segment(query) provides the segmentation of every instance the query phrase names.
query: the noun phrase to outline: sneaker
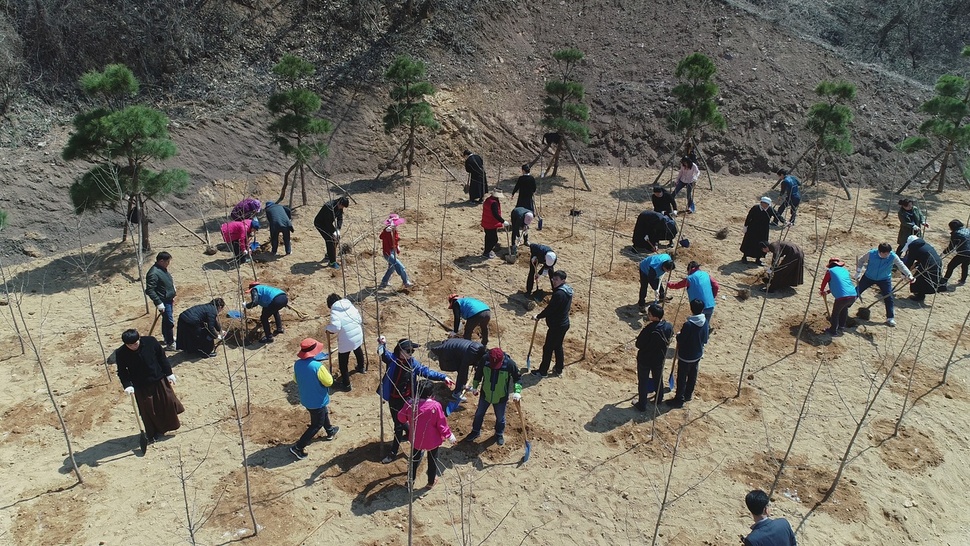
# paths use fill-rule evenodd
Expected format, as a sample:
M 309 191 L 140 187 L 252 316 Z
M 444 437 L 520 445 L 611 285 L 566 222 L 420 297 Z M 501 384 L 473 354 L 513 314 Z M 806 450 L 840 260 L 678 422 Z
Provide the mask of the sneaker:
M 496 443 L 500 446 L 504 445 L 505 443 L 505 439 L 503 434 L 497 434 L 496 437 Z
M 258 341 L 261 343 L 273 343 L 275 339 L 271 336 L 265 336 Z
M 665 400 L 664 403 L 666 405 L 674 408 L 678 408 L 683 407 L 685 401 L 677 398 L 672 398 L 674 399 Z
M 467 435 L 464 439 L 467 441 L 472 441 L 477 439 L 480 435 L 480 431 L 472 431 L 471 433 Z
M 341 383 L 338 388 L 342 391 L 345 392 L 352 392 L 352 387 L 349 381 L 349 380 Z
M 355 369 L 356 373 L 361 374 L 366 374 L 366 369 L 362 366 L 357 366 Z
M 388 288 L 389 285 L 386 283 L 381 283 L 380 285 L 379 283 L 378 289 L 384 289 Z
M 757 266 L 763 266 L 764 264 L 762 260 L 761 259 L 758 259 L 754 261 Z
M 177 347 L 176 342 L 173 342 L 163 346 L 164 351 L 176 351 Z
M 326 439 L 329 440 L 334 440 L 337 435 L 341 427 L 337 426 L 333 426 L 327 433 Z
M 208 353 L 201 349 L 198 350 L 204 355 L 204 358 L 212 358 L 217 356 L 218 354 L 216 350 L 211 351 L 213 352 L 208 352 Z
M 436 480 L 430 480 L 427 485 L 427 489 L 433 489 L 436 483 Z
M 414 287 L 416 283 L 412 282 L 406 282 L 408 283 L 404 283 L 404 288 L 409 289 Z
M 559 369 L 555 369 L 549 374 L 553 377 L 561 377 L 563 373 L 563 370 Z
M 381 460 L 381 463 L 386 465 L 391 463 L 397 458 L 397 454 L 389 454 Z
M 645 304 L 638 304 L 638 310 L 640 314 L 642 314 L 646 313 L 647 309 L 647 305 Z
M 329 264 L 329 267 L 338 270 L 341 268 L 338 262 L 334 261 Z
M 486 255 L 487 258 L 492 259 L 497 258 L 497 256 L 493 250 Z
M 304 448 L 299 448 L 294 445 L 289 448 L 289 451 L 299 460 L 304 460 L 308 455 Z
M 531 375 L 536 376 L 544 377 L 548 375 L 549 374 L 541 372 L 537 369 L 538 370 L 532 370 L 530 373 Z
M 285 333 L 284 329 L 280 328 L 279 328 L 275 330 L 273 334 L 275 336 L 280 335 Z
M 886 324 L 891 327 L 895 327 L 896 326 L 896 322 L 894 318 L 889 318 L 888 320 L 887 318 Z

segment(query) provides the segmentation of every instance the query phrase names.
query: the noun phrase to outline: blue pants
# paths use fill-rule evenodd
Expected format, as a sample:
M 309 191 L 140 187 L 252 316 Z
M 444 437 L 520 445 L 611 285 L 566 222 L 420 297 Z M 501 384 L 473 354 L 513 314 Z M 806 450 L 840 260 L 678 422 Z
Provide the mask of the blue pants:
M 388 267 L 381 281 L 381 286 L 387 286 L 391 276 L 395 271 L 400 276 L 405 285 L 409 284 L 409 279 L 405 267 L 397 257 L 396 252 L 392 251 L 389 255 L 383 255 L 388 264 Z
M 333 427 L 330 421 L 327 406 L 314 409 L 306 408 L 310 414 L 311 422 L 307 429 L 297 442 L 296 447 L 301 450 L 305 448 L 313 439 L 314 437 L 322 428 L 327 432 L 328 436 L 332 433 Z
M 473 420 L 472 429 L 472 434 L 479 433 L 482 427 L 485 414 L 489 406 L 493 406 L 496 419 L 495 431 L 497 435 L 503 435 L 506 425 L 506 418 L 507 398 L 503 401 L 499 403 L 493 404 L 488 403 L 483 391 L 479 396 L 479 403 Z
M 175 325 L 173 312 L 173 302 L 171 301 L 164 302 L 165 308 L 165 312 L 163 313 L 161 318 L 162 322 L 161 329 L 165 344 L 171 344 L 175 342 L 174 329 Z
M 694 196 L 694 183 L 686 183 L 679 180 L 678 181 L 672 194 L 675 199 L 679 192 L 686 187 L 686 194 L 688 209 L 691 213 L 695 211 Z
M 886 311 L 886 318 L 890 319 L 894 318 L 894 298 L 892 294 L 892 288 L 891 279 L 874 280 L 869 277 L 864 275 L 859 283 L 857 287 L 857 295 L 861 296 L 864 291 L 873 285 L 877 286 L 885 298 L 884 300 Z

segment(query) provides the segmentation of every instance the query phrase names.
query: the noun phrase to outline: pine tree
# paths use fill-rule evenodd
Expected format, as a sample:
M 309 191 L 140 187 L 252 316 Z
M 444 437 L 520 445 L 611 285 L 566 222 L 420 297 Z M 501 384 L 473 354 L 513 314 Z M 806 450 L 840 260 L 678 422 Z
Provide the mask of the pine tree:
M 305 182 L 305 171 L 308 164 L 327 155 L 328 149 L 324 142 L 317 140 L 320 136 L 329 133 L 333 127 L 328 120 L 315 116 L 321 108 L 322 102 L 321 97 L 306 87 L 307 79 L 314 74 L 315 69 L 313 65 L 293 55 L 287 54 L 273 67 L 273 73 L 279 78 L 282 90 L 272 95 L 268 101 L 267 106 L 271 113 L 277 116 L 269 126 L 272 140 L 286 157 L 292 157 L 294 161 L 284 174 L 284 179 L 278 202 L 284 199 L 291 175 L 298 174 L 300 181 L 303 205 L 308 204 Z M 290 201 L 291 205 L 296 180 L 290 190 Z
M 127 219 L 133 223 L 137 220 L 141 227 L 141 247 L 143 251 L 151 251 L 146 204 L 148 199 L 184 191 L 188 187 L 189 179 L 187 172 L 181 169 L 167 169 L 156 172 L 146 166 L 152 162 L 169 159 L 177 154 L 177 147 L 168 134 L 169 118 L 159 110 L 140 104 L 130 104 L 139 91 L 139 82 L 124 64 L 107 65 L 103 72 L 90 71 L 80 77 L 81 90 L 90 97 L 100 98 L 103 105 L 79 114 L 73 120 L 74 129 L 61 155 L 66 161 L 84 160 L 95 164 L 70 186 L 69 193 L 76 212 L 114 206 L 123 200 L 128 204 Z
M 541 125 L 551 129 L 558 135 L 558 139 L 552 162 L 552 177 L 557 175 L 560 149 L 568 138 L 578 139 L 585 143 L 589 143 L 589 129 L 587 125 L 590 115 L 588 106 L 584 104 L 585 92 L 584 86 L 574 79 L 574 72 L 586 54 L 573 47 L 556 51 L 551 55 L 557 64 L 559 74 L 557 79 L 547 81 L 545 85 L 546 96 L 543 101 L 543 114 Z
M 941 165 L 939 170 L 932 178 L 938 181 L 937 192 L 943 192 L 948 166 L 952 164 L 959 166 L 957 154 L 961 151 L 965 152 L 970 146 L 970 127 L 967 123 L 970 112 L 970 80 L 956 75 L 944 74 L 938 79 L 935 86 L 936 95 L 921 105 L 920 111 L 930 116 L 919 127 L 920 136 L 913 136 L 905 139 L 898 146 L 903 152 L 910 153 L 934 148 L 934 142 L 943 149 L 913 177 L 917 176 L 931 164 L 939 159 Z M 970 58 L 970 46 L 965 46 L 962 52 L 963 57 Z M 970 168 L 962 173 L 964 181 L 970 181 Z M 911 180 L 905 183 L 897 192 L 902 192 Z
M 385 73 L 385 77 L 391 84 L 390 97 L 393 102 L 388 106 L 383 120 L 385 132 L 389 134 L 399 127 L 404 127 L 407 131 L 407 139 L 400 153 L 407 157 L 406 166 L 407 174 L 410 178 L 414 157 L 416 131 L 423 127 L 434 131 L 439 127 L 430 104 L 423 98 L 427 95 L 432 95 L 435 91 L 434 87 L 426 80 L 426 63 L 403 55 L 395 59 Z
M 813 186 L 817 181 L 819 167 L 827 157 L 835 168 L 839 181 L 846 193 L 847 197 L 851 198 L 847 184 L 843 181 L 834 155 L 850 155 L 853 150 L 849 125 L 853 119 L 853 113 L 846 104 L 856 98 L 856 85 L 843 81 L 837 82 L 821 81 L 815 89 L 815 93 L 824 100 L 813 105 L 809 111 L 806 126 L 815 137 L 815 141 L 809 150 L 813 152 L 811 161 Z

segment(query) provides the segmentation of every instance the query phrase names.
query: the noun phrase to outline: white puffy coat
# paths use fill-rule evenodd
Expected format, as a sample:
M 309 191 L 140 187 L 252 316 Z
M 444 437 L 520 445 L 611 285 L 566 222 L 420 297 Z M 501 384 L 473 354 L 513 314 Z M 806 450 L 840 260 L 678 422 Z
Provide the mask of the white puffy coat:
M 340 299 L 331 306 L 330 322 L 326 327 L 326 331 L 337 334 L 337 353 L 346 353 L 351 352 L 361 346 L 363 341 L 362 317 L 349 299 Z

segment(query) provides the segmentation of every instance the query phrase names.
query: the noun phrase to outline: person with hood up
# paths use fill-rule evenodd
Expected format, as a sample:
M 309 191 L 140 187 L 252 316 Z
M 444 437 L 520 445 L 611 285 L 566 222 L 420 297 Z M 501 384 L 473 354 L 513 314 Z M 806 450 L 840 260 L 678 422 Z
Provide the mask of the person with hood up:
M 676 393 L 672 399 L 665 401 L 667 405 L 679 408 L 692 399 L 696 384 L 700 360 L 703 356 L 704 349 L 709 337 L 709 329 L 708 322 L 704 314 L 704 302 L 698 298 L 689 302 L 692 315 L 688 317 L 681 330 L 676 336 L 675 360 L 677 369 L 676 382 Z
M 742 229 L 743 239 L 740 248 L 742 255 L 741 262 L 746 263 L 748 257 L 754 258 L 756 265 L 763 266 L 762 260 L 766 254 L 760 243 L 769 240 L 770 223 L 781 221 L 771 206 L 773 201 L 767 197 L 762 197 L 759 202 L 750 209 L 747 215 Z
M 550 291 L 556 289 L 551 280 L 551 275 L 558 260 L 557 254 L 549 246 L 535 243 L 529 245 L 530 251 L 530 266 L 525 293 L 526 297 L 532 297 L 533 293 L 533 289 L 540 276 L 545 275 L 550 275 Z
M 957 285 L 963 285 L 967 282 L 968 272 L 968 268 L 970 268 L 970 231 L 959 219 L 954 219 L 949 222 L 948 226 L 951 230 L 950 237 L 950 242 L 944 251 L 944 255 L 948 254 L 952 252 L 956 253 L 947 266 L 946 272 L 943 280 L 945 285 L 949 281 L 957 266 L 961 266 L 961 278 Z
M 461 327 L 461 321 L 465 320 L 464 333 L 464 339 L 470 340 L 475 328 L 479 328 L 482 345 L 488 346 L 489 333 L 488 328 L 491 317 L 490 309 L 484 302 L 470 297 L 461 297 L 457 294 L 451 294 L 448 298 L 448 308 L 453 311 L 454 325 L 453 331 L 449 333 L 449 337 L 457 337 Z
M 419 377 L 440 381 L 445 381 L 449 388 L 454 388 L 454 382 L 446 375 L 423 366 L 413 355 L 419 345 L 408 339 L 399 339 L 392 352 L 386 349 L 387 340 L 382 335 L 378 340 L 378 352 L 387 367 L 378 389 L 378 394 L 388 403 L 394 425 L 394 436 L 390 452 L 381 462 L 388 465 L 397 458 L 401 442 L 408 440 L 408 423 L 397 421 L 397 417 L 407 401 L 412 397 Z
M 265 210 L 269 229 L 272 254 L 276 255 L 278 251 L 279 241 L 280 235 L 282 235 L 285 254 L 290 255 L 292 250 L 291 241 L 291 233 L 295 231 L 292 221 L 292 212 L 290 208 L 273 201 L 267 201 Z
M 573 295 L 573 289 L 565 283 L 567 275 L 565 271 L 557 270 L 551 276 L 553 292 L 549 303 L 543 311 L 533 317 L 533 320 L 538 321 L 545 318 L 547 326 L 547 331 L 543 345 L 541 362 L 538 370 L 532 370 L 531 374 L 544 377 L 548 375 L 553 353 L 555 353 L 556 364 L 552 372 L 553 376 L 561 376 L 564 370 L 564 355 L 563 344 L 565 336 L 570 326 L 569 316 Z
M 686 287 L 689 302 L 696 299 L 701 300 L 704 304 L 703 311 L 708 322 L 710 323 L 716 304 L 716 299 L 719 292 L 719 283 L 709 274 L 701 269 L 701 265 L 695 261 L 690 261 L 687 266 L 687 270 L 688 274 L 686 278 L 680 281 L 667 283 L 667 288 L 678 289 Z
M 440 475 L 438 453 L 440 447 L 447 439 L 453 446 L 456 442 L 456 438 L 449 427 L 444 410 L 439 402 L 433 398 L 435 383 L 422 379 L 417 386 L 415 398 L 406 402 L 396 416 L 397 421 L 408 425 L 409 437 L 413 450 L 413 454 L 410 461 L 408 479 L 409 488 L 413 491 L 417 470 L 426 451 L 428 455 L 427 476 L 427 489 L 433 488 L 436 482 L 436 478 Z
M 216 340 L 222 341 L 225 332 L 218 320 L 225 307 L 225 301 L 221 298 L 215 298 L 207 304 L 202 304 L 191 307 L 181 313 L 178 320 L 177 333 L 178 344 L 181 350 L 186 353 L 198 351 L 207 358 L 216 357 L 215 344 Z
M 493 409 L 495 414 L 495 435 L 496 443 L 501 446 L 505 444 L 504 433 L 506 425 L 506 413 L 507 403 L 510 399 L 514 402 L 521 400 L 522 385 L 518 365 L 500 348 L 496 347 L 489 351 L 486 364 L 478 367 L 474 376 L 472 393 L 480 396 L 478 406 L 474 417 L 470 434 L 465 438 L 470 441 L 477 439 L 480 435 L 485 415 L 490 405 Z
M 484 197 L 488 192 L 487 176 L 482 157 L 466 149 L 463 153 L 465 169 L 469 176 L 467 184 L 470 202 L 482 203 Z
M 348 393 L 352 390 L 348 368 L 350 353 L 353 352 L 356 360 L 356 373 L 365 373 L 363 351 L 361 347 L 363 342 L 362 316 L 349 299 L 340 297 L 332 292 L 327 299 L 327 306 L 331 310 L 330 321 L 326 328 L 327 336 L 337 333 L 338 359 L 340 378 L 336 387 Z
M 329 416 L 330 387 L 333 383 L 333 379 L 326 367 L 321 364 L 325 355 L 322 343 L 312 338 L 306 338 L 301 343 L 298 358 L 294 364 L 294 378 L 298 388 L 301 404 L 306 408 L 310 415 L 310 423 L 306 430 L 296 443 L 288 449 L 297 459 L 305 459 L 308 455 L 305 449 L 321 429 L 325 430 L 327 440 L 333 440 L 339 431 L 340 427 L 332 425 Z
M 857 298 L 856 288 L 852 281 L 850 273 L 841 258 L 833 257 L 828 261 L 827 270 L 820 284 L 820 294 L 823 298 L 830 292 L 834 298 L 830 319 L 830 328 L 824 332 L 834 336 L 842 336 L 847 325 L 848 311 Z M 825 290 L 828 285 L 829 289 Z
M 401 252 L 399 244 L 400 239 L 400 235 L 397 228 L 407 222 L 404 218 L 392 213 L 388 217 L 384 222 L 385 228 L 381 231 L 380 238 L 382 245 L 382 251 L 384 259 L 388 262 L 388 267 L 380 283 L 379 288 L 387 288 L 390 279 L 393 273 L 397 272 L 404 284 L 405 288 L 411 288 L 414 283 L 410 281 L 405 267 L 399 258 Z
M 644 313 L 647 309 L 646 298 L 649 288 L 653 288 L 656 294 L 655 302 L 664 298 L 666 290 L 660 288 L 661 277 L 666 274 L 675 270 L 675 263 L 669 254 L 665 253 L 660 253 L 643 258 L 639 265 L 639 272 L 640 286 L 638 302 L 638 306 L 640 313 Z
M 264 334 L 264 337 L 258 340 L 262 343 L 273 343 L 275 335 L 279 335 L 284 333 L 282 321 L 279 311 L 288 305 L 288 298 L 285 292 L 278 288 L 252 281 L 247 288 L 252 300 L 245 305 L 248 310 L 257 306 L 262 306 L 260 319 Z M 276 329 L 271 334 L 269 320 L 270 315 L 274 318 Z
M 250 253 L 249 242 L 251 234 L 255 239 L 255 233 L 261 226 L 257 218 L 252 219 L 234 220 L 222 224 L 220 228 L 224 241 L 229 245 L 233 253 L 233 260 L 236 260 L 240 264 L 248 262 Z
M 902 258 L 904 263 L 909 267 L 916 280 L 910 284 L 911 295 L 910 299 L 919 302 L 925 301 L 925 295 L 940 292 L 947 292 L 946 283 L 943 279 L 942 270 L 942 260 L 935 248 L 923 239 L 913 235 L 907 239 L 906 245 L 904 245 Z
M 483 256 L 487 258 L 496 258 L 497 256 L 494 251 L 498 244 L 498 229 L 504 228 L 508 228 L 512 225 L 502 217 L 500 199 L 505 198 L 500 190 L 496 190 L 484 201 L 482 209 L 481 226 L 485 232 Z

